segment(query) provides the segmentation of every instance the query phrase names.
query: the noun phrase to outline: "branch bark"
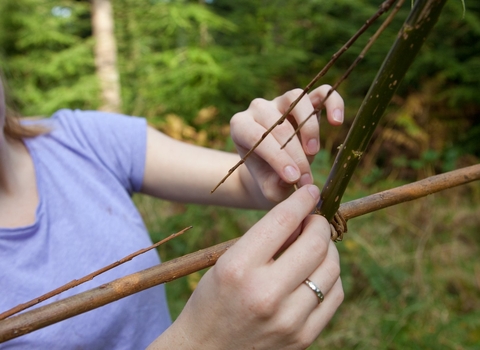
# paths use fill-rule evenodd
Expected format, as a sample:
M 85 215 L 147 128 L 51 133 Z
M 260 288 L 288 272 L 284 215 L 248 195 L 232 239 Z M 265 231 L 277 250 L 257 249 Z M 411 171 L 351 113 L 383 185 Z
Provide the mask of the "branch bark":
M 168 282 L 214 265 L 220 256 L 236 242 L 238 238 L 163 263 L 159 265 L 119 279 L 82 293 L 18 315 L 0 321 L 0 343 L 20 336 L 91 310 L 162 283 Z M 423 180 L 382 192 L 340 205 L 340 211 L 347 220 L 356 217 L 400 203 L 417 199 L 436 192 L 478 180 L 480 180 L 480 164 L 427 178 Z

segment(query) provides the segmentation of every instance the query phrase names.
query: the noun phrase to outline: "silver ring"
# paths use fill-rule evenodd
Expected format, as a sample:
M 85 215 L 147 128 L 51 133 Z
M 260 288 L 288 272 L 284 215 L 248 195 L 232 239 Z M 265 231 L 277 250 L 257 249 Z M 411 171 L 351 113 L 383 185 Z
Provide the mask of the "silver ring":
M 307 278 L 304 282 L 316 295 L 318 298 L 318 302 L 319 304 L 324 301 L 324 296 L 320 289 L 311 281 L 308 279 Z

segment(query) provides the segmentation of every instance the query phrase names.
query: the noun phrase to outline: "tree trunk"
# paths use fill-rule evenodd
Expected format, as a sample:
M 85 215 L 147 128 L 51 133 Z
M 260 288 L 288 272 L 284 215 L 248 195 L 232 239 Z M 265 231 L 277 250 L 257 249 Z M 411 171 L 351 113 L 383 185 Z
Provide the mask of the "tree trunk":
M 120 112 L 121 108 L 120 85 L 118 72 L 116 63 L 117 59 L 116 55 L 117 53 L 116 42 L 114 34 L 114 24 L 112 6 L 110 0 L 92 0 L 92 28 L 95 39 L 95 46 L 94 50 L 96 70 L 100 85 L 101 91 L 101 101 L 100 110 L 112 112 Z

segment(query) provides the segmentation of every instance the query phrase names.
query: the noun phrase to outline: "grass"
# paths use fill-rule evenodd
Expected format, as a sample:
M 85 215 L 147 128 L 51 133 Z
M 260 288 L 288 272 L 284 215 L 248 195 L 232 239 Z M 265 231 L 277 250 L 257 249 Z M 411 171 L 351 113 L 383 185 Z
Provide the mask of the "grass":
M 342 268 L 342 279 L 346 295 L 345 300 L 332 321 L 309 349 L 480 349 L 480 209 L 480 181 L 472 184 L 449 190 L 421 199 L 389 208 L 351 220 L 345 240 L 337 245 L 340 252 Z M 259 212 L 190 205 L 173 204 L 145 197 L 135 198 L 155 241 L 189 225 L 195 226 L 191 231 L 161 247 L 159 251 L 163 261 L 239 236 L 264 214 Z M 168 298 L 173 318 L 177 317 L 203 272 L 199 272 L 167 284 Z M 381 183 L 367 190 L 359 187 L 346 194 L 347 200 L 390 187 L 388 183 Z M 326 176 L 321 163 L 329 161 L 320 157 L 319 164 L 314 165 L 314 172 L 319 175 L 320 180 Z
M 480 349 L 480 265 L 478 260 L 480 249 L 478 197 L 479 184 L 477 183 L 383 210 L 351 221 L 347 238 L 338 246 L 342 261 L 342 278 L 347 298 L 328 327 L 310 349 Z M 477 196 L 471 196 L 476 190 Z

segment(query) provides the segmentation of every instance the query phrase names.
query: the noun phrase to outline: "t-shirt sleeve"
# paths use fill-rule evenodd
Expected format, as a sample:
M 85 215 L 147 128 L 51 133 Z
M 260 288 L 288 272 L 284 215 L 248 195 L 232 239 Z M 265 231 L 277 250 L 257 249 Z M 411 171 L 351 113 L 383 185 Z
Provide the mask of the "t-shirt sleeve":
M 141 188 L 145 169 L 146 149 L 146 132 L 147 124 L 144 118 L 128 116 L 118 114 L 95 111 L 60 110 L 51 117 L 59 123 L 70 147 L 78 148 L 75 152 L 82 152 L 87 157 L 91 157 L 107 170 L 113 174 L 129 193 L 138 192 Z

